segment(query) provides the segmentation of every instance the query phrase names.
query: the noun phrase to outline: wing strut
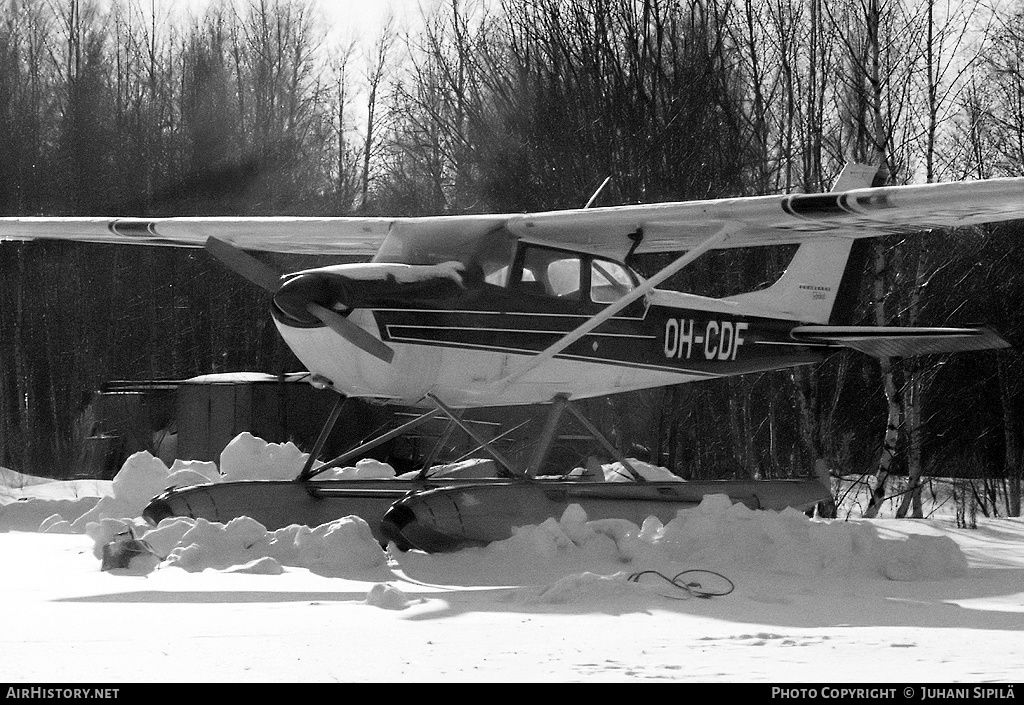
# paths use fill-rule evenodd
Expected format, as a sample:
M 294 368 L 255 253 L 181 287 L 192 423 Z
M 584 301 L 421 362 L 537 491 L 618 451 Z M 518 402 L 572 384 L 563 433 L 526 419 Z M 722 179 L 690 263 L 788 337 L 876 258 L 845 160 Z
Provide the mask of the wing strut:
M 582 338 L 637 300 L 647 295 L 661 283 L 704 254 L 727 240 L 729 234 L 727 226 L 723 228 L 677 259 L 627 294 L 616 301 L 547 348 L 528 360 L 526 364 L 496 382 L 507 385 L 511 384 L 535 368 L 551 359 L 570 345 Z

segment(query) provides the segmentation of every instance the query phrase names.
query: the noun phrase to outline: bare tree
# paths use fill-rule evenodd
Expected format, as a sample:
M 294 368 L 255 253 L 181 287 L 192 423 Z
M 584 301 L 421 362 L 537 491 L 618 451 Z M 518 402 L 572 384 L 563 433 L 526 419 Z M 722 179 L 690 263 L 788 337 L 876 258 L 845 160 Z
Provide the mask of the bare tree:
M 360 210 L 365 212 L 368 207 L 371 176 L 371 162 L 379 142 L 380 100 L 389 69 L 389 63 L 396 39 L 395 25 L 393 16 L 389 16 L 385 21 L 376 40 L 368 59 L 366 78 L 368 95 L 367 100 L 366 122 L 362 158 Z

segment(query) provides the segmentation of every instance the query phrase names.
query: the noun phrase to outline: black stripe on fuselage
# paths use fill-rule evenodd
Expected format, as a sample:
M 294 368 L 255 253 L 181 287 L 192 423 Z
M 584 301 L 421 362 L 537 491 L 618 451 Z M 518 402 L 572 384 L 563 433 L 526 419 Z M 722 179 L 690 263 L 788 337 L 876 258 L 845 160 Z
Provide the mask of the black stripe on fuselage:
M 735 375 L 821 361 L 825 351 L 819 347 L 794 341 L 789 334 L 796 322 L 657 306 L 650 306 L 642 317 L 614 317 L 558 354 L 558 358 L 638 368 L 671 371 L 702 376 Z M 402 343 L 527 355 L 538 354 L 578 327 L 593 314 L 547 313 L 536 311 L 391 309 L 373 309 L 382 340 Z

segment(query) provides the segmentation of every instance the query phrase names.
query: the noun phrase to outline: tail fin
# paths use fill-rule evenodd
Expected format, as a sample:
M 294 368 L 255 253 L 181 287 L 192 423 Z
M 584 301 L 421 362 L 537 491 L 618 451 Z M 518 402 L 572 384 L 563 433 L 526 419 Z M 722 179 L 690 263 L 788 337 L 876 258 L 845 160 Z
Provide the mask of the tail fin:
M 776 283 L 764 290 L 729 297 L 729 301 L 739 302 L 769 315 L 794 319 L 806 323 L 831 324 L 850 323 L 865 265 L 868 243 L 849 238 L 824 236 L 808 240 L 800 245 L 785 272 Z M 848 163 L 832 188 L 834 192 L 870 187 L 878 171 L 877 167 L 853 163 Z
M 836 300 L 854 241 L 848 238 L 826 237 L 812 240 L 801 244 L 783 275 L 776 283 L 764 290 L 728 297 L 728 301 L 740 303 L 764 315 L 793 319 L 806 323 L 828 323 Z
M 883 185 L 876 182 L 882 173 L 879 167 L 871 165 L 848 162 L 830 190 L 836 193 L 856 189 Z

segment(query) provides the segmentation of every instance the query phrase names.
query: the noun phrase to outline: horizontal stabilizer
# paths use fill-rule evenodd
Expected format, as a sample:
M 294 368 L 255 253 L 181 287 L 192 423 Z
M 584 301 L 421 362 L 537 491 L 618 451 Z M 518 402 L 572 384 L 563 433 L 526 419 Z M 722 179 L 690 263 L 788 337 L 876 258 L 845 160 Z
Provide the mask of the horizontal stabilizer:
M 1006 348 L 1011 347 L 998 333 L 988 327 L 919 327 L 829 326 L 806 325 L 794 328 L 791 334 L 794 339 L 805 342 L 835 345 L 850 348 L 875 357 L 898 357 Z

